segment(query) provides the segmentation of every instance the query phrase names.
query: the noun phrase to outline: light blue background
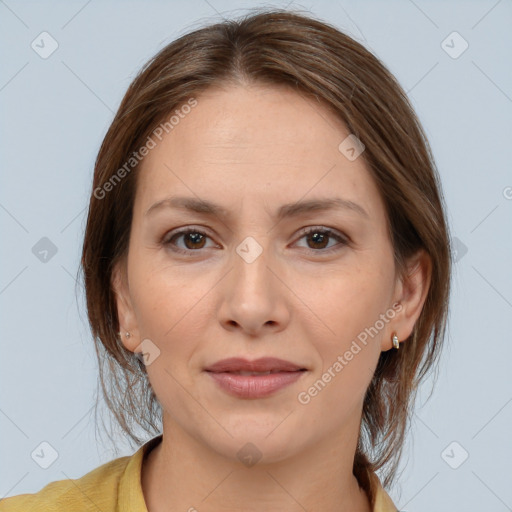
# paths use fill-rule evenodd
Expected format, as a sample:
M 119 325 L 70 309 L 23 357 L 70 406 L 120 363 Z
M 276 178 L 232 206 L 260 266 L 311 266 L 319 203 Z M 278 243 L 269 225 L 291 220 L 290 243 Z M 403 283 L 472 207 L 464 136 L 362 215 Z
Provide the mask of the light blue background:
M 76 478 L 116 456 L 132 453 L 121 439 L 117 453 L 95 438 L 93 407 L 96 387 L 96 363 L 80 286 L 75 297 L 75 284 L 94 160 L 100 144 L 124 92 L 140 67 L 165 44 L 194 28 L 259 5 L 285 6 L 288 2 L 263 3 L 214 0 L 127 2 L 102 1 L 28 2 L 9 0 L 0 3 L 0 86 L 2 170 L 0 196 L 1 249 L 0 284 L 1 331 L 0 496 L 34 492 L 53 480 Z M 309 10 L 358 39 L 382 59 L 409 94 L 432 145 L 442 179 L 451 228 L 459 258 L 454 269 L 452 304 L 447 343 L 434 396 L 422 407 L 430 387 L 422 388 L 407 445 L 398 484 L 389 492 L 400 509 L 418 512 L 498 512 L 512 510 L 512 376 L 512 341 L 510 333 L 512 314 L 512 199 L 512 171 L 512 28 L 512 3 L 508 1 L 343 1 L 293 2 L 289 7 Z M 29 454 L 44 440 L 56 448 L 60 457 L 46 471 L 37 466 Z M 30 44 L 42 31 L 48 31 L 60 46 L 48 59 L 39 58 Z M 455 30 L 468 42 L 469 48 L 457 59 L 450 58 L 440 43 Z M 451 469 L 440 454 L 455 440 L 470 456 L 458 469 Z M 31 250 L 42 237 L 50 238 L 58 252 L 45 264 Z M 457 447 L 452 458 L 461 457 Z

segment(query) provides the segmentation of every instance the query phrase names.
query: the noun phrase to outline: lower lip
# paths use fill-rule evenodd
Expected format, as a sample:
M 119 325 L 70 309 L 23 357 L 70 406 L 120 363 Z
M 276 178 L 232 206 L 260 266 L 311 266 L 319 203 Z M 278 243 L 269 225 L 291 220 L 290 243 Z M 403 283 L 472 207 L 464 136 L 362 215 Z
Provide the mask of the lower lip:
M 241 398 L 261 398 L 269 396 L 281 389 L 295 382 L 306 372 L 304 371 L 295 371 L 291 372 L 277 372 L 273 374 L 245 376 L 227 372 L 223 373 L 207 372 L 223 390 L 232 395 Z

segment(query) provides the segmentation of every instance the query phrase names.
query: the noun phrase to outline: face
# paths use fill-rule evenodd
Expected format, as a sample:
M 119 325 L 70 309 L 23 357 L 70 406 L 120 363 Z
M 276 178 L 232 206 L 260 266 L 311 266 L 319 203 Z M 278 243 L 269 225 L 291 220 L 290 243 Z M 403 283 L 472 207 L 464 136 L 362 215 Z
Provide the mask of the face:
M 338 147 L 350 133 L 332 113 L 291 90 L 254 86 L 209 90 L 196 98 L 197 103 L 144 159 L 138 180 L 127 261 L 116 269 L 115 280 L 121 329 L 133 333 L 124 343 L 129 350 L 149 352 L 147 370 L 152 387 L 164 411 L 164 423 L 185 432 L 202 444 L 230 458 L 249 440 L 256 445 L 267 461 L 281 460 L 337 435 L 358 429 L 363 398 L 382 350 L 390 350 L 393 331 L 402 339 L 409 335 L 419 311 L 395 271 L 392 246 L 387 231 L 384 204 L 362 158 L 350 159 Z M 240 397 L 225 391 L 205 368 L 220 360 L 236 356 L 251 360 L 266 357 L 280 358 L 306 369 L 290 384 L 264 397 Z M 217 212 L 196 211 L 164 201 L 178 196 L 218 204 Z M 344 200 L 333 206 L 304 209 L 281 207 L 331 199 Z

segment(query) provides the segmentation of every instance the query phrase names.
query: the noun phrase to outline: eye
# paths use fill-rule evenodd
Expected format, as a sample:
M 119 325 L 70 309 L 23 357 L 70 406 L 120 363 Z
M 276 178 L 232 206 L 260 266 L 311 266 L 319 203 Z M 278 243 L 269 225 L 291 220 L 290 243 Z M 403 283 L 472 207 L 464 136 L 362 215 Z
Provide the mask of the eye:
M 310 240 L 314 247 L 306 247 L 314 252 L 324 252 L 324 253 L 339 249 L 337 246 L 344 246 L 348 244 L 347 238 L 335 231 L 329 228 L 317 227 L 309 227 L 303 231 L 301 239 L 305 238 Z M 333 245 L 326 250 L 324 250 L 328 244 L 328 240 L 333 238 L 339 242 Z
M 184 254 L 188 254 L 193 251 L 204 248 L 206 239 L 209 238 L 207 234 L 195 228 L 188 228 L 175 233 L 171 236 L 164 239 L 163 244 L 171 247 L 173 251 Z M 179 247 L 174 243 L 178 238 L 182 238 L 185 245 L 184 248 Z
M 330 253 L 330 252 L 348 244 L 348 239 L 341 234 L 329 228 L 317 227 L 309 227 L 304 229 L 299 240 L 305 238 L 311 241 L 314 247 L 305 247 L 313 252 L 317 252 Z M 162 243 L 166 246 L 171 246 L 171 249 L 176 252 L 189 255 L 193 252 L 205 248 L 206 240 L 210 238 L 207 234 L 196 228 L 188 228 L 179 231 L 163 239 Z M 179 247 L 176 241 L 183 238 L 184 247 Z M 334 239 L 338 242 L 328 247 L 329 239 Z

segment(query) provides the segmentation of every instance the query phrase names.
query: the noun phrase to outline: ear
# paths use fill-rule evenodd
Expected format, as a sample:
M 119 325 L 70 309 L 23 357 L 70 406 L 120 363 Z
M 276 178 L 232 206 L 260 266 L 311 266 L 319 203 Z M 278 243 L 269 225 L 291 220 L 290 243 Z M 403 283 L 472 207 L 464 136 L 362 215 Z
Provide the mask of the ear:
M 393 321 L 388 325 L 392 331 L 387 334 L 382 341 L 382 350 L 388 350 L 392 348 L 392 336 L 395 332 L 400 342 L 407 339 L 413 331 L 414 326 L 420 315 L 429 290 L 431 278 L 431 259 L 424 249 L 421 249 L 412 257 L 407 261 L 406 275 L 398 277 L 393 303 L 400 303 L 402 307 L 397 313 Z
M 115 296 L 119 325 L 120 337 L 123 344 L 127 350 L 134 352 L 136 348 L 140 343 L 140 337 L 129 290 L 127 275 L 126 261 L 124 260 L 115 264 L 112 274 L 112 286 Z M 127 332 L 131 333 L 129 337 L 124 336 Z

